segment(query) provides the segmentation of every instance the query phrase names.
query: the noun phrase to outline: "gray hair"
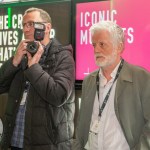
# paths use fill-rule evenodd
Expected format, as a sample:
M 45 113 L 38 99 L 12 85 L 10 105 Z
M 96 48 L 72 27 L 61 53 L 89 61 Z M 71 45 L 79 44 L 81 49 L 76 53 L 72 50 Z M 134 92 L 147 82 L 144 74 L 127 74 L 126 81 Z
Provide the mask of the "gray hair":
M 49 23 L 53 24 L 52 23 L 52 21 L 50 16 L 47 12 L 42 9 L 32 7 L 32 8 L 27 9 L 25 12 L 25 14 L 36 11 L 40 13 L 40 17 L 42 18 L 44 22 Z
M 98 31 L 105 30 L 109 32 L 111 36 L 113 44 L 115 45 L 113 46 L 119 45 L 117 44 L 121 43 L 123 44 L 123 48 L 122 50 L 124 49 L 125 41 L 125 35 L 123 29 L 118 25 L 114 22 L 110 21 L 103 21 L 99 22 L 95 24 L 90 27 L 90 31 L 92 36 L 94 35 L 96 31 Z

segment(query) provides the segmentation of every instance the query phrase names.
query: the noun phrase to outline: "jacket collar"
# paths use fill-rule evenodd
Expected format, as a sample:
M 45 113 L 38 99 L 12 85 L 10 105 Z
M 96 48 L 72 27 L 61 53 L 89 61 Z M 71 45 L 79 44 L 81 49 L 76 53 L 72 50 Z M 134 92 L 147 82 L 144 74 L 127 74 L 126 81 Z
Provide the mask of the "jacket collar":
M 129 64 L 125 61 L 122 69 L 119 76 L 119 80 L 131 82 L 133 82 L 133 79 L 131 70 L 129 68 Z
M 131 82 L 133 82 L 132 73 L 130 69 L 129 71 L 129 65 L 125 60 L 121 71 L 118 79 L 121 80 Z M 98 70 L 94 71 L 96 72 L 93 72 L 91 76 L 95 78 L 97 76 Z
M 118 97 L 121 93 L 124 87 L 124 81 L 129 82 L 127 83 L 132 83 L 133 81 L 133 77 L 131 69 L 128 69 L 131 67 L 129 65 L 125 60 L 121 71 L 117 81 L 116 92 L 116 96 Z M 96 78 L 98 71 L 97 69 L 96 71 L 92 73 L 91 77 L 95 79 L 96 79 Z M 93 84 L 96 84 L 94 81 Z
M 115 94 L 116 92 L 115 98 L 118 98 L 124 90 L 124 89 L 126 85 L 124 84 L 129 84 L 133 82 L 133 78 L 132 71 L 130 68 L 129 64 L 125 61 L 122 69 L 118 78 L 116 87 L 116 91 Z

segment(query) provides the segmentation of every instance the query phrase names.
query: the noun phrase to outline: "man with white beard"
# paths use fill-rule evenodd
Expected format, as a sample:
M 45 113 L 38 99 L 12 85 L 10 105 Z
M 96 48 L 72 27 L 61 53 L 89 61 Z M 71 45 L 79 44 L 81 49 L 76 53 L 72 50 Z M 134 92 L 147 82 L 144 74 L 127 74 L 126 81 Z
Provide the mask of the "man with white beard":
M 74 150 L 149 150 L 150 148 L 150 81 L 150 73 L 142 68 L 132 65 L 126 62 L 121 56 L 124 49 L 125 36 L 122 28 L 113 22 L 109 21 L 102 21 L 95 24 L 90 28 L 91 33 L 92 43 L 94 50 L 95 59 L 96 63 L 100 68 L 86 77 L 83 82 L 82 88 L 81 107 L 77 128 L 76 133 L 76 138 L 74 141 L 72 148 Z

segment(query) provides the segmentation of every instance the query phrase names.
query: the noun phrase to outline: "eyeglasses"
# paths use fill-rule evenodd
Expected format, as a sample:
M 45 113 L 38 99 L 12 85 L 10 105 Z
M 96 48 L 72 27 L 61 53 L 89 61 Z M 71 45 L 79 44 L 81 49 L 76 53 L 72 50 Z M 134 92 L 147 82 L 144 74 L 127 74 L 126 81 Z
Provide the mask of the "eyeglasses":
M 23 28 L 28 27 L 26 28 L 31 28 L 35 26 L 35 24 L 48 23 L 46 22 L 37 22 L 29 21 L 31 22 L 23 23 Z
M 23 23 L 23 28 L 27 27 L 28 28 L 34 27 L 34 23 L 36 22 L 30 21 L 32 22 Z

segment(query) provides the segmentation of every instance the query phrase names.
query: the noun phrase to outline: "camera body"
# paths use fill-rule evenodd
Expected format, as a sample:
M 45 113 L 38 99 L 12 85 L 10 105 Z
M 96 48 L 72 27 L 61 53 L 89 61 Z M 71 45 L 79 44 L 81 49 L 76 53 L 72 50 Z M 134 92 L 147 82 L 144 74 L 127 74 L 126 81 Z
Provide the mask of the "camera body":
M 30 52 L 31 55 L 33 56 L 37 51 L 39 47 L 37 40 L 38 41 L 42 41 L 44 39 L 45 31 L 45 25 L 41 23 L 37 22 L 35 22 L 34 25 L 35 30 L 34 35 L 34 37 L 35 41 L 31 41 L 27 43 L 27 51 Z

